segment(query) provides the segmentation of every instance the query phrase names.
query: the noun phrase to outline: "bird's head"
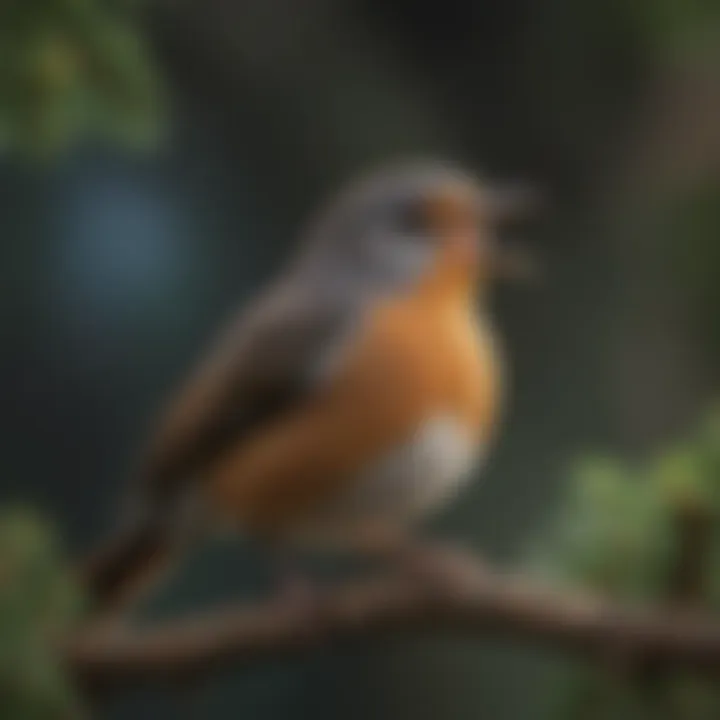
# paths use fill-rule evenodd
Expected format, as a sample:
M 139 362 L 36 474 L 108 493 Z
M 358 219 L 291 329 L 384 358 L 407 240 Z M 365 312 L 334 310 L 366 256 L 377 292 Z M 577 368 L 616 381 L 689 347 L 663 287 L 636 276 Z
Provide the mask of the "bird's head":
M 439 262 L 465 280 L 485 286 L 497 280 L 523 280 L 532 277 L 533 267 L 527 256 L 501 242 L 502 231 L 532 215 L 537 205 L 537 197 L 530 189 L 519 186 L 497 186 L 487 183 L 452 165 L 434 162 L 409 164 L 376 172 L 350 186 L 334 200 L 313 225 L 305 256 L 310 265 L 343 282 L 350 282 L 352 277 L 389 285 L 410 281 L 427 273 Z

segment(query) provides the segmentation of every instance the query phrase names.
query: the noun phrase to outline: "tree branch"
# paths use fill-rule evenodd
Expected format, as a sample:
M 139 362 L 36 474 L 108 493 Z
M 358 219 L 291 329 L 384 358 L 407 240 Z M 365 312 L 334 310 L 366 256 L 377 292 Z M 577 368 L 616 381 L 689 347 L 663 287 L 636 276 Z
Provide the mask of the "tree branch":
M 277 659 L 313 649 L 397 633 L 416 630 L 473 635 L 505 635 L 558 648 L 605 656 L 617 648 L 647 662 L 698 667 L 720 666 L 720 626 L 697 616 L 612 605 L 599 599 L 535 586 L 520 578 L 487 571 L 466 556 L 448 555 L 436 569 L 434 581 L 406 573 L 355 581 L 322 592 L 315 613 L 275 601 L 170 621 L 146 630 L 126 628 L 107 633 L 87 630 L 68 640 L 62 649 L 69 666 L 80 678 L 94 686 L 156 680 L 202 670 L 221 662 L 255 663 L 267 659 Z

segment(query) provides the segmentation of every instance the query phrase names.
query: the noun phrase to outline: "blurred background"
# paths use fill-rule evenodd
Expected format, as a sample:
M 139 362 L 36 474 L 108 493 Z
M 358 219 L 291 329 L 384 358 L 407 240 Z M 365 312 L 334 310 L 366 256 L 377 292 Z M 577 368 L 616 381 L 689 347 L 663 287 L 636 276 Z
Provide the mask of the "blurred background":
M 409 156 L 448 156 L 492 177 L 533 181 L 550 198 L 544 219 L 524 238 L 546 269 L 542 288 L 502 290 L 494 302 L 511 367 L 513 394 L 502 437 L 488 472 L 432 529 L 476 547 L 497 563 L 525 562 L 558 526 L 574 475 L 590 475 L 591 497 L 573 517 L 602 526 L 586 543 L 592 562 L 618 553 L 595 492 L 626 509 L 632 527 L 643 512 L 628 500 L 629 487 L 649 487 L 647 462 L 671 485 L 715 512 L 707 454 L 714 449 L 713 423 L 702 421 L 714 404 L 720 352 L 720 4 L 712 0 L 446 0 L 441 4 L 408 0 L 105 0 L 1 0 L 0 22 L 0 501 L 6 509 L 5 534 L 28 534 L 77 558 L 111 529 L 123 488 L 154 414 L 230 312 L 257 290 L 284 261 L 308 212 L 340 183 L 374 165 Z M 563 700 L 579 682 L 562 657 L 498 642 L 443 642 L 420 639 L 324 653 L 251 671 L 228 669 L 183 687 L 125 693 L 98 708 L 98 718 L 294 718 L 507 719 L 584 717 L 590 701 L 600 717 L 623 717 L 617 710 L 600 710 L 589 689 L 576 706 Z M 250 549 L 232 545 L 203 551 L 148 610 L 160 614 L 240 595 L 261 595 L 269 586 L 266 571 Z M 637 560 L 612 590 L 635 593 L 639 571 L 667 545 L 667 503 L 648 522 Z M 718 717 L 718 697 L 684 682 L 677 718 Z M 2 717 L 60 717 L 8 709 L 25 707 L 7 674 L 0 673 Z M 647 716 L 623 691 L 615 694 L 627 718 Z M 594 460 L 573 471 L 576 459 L 597 451 L 623 460 Z M 657 597 L 668 589 L 653 576 L 638 592 Z M 586 687 L 604 687 L 596 668 L 582 668 Z M 654 508 L 661 491 L 653 489 L 634 502 Z M 558 566 L 574 539 L 548 553 Z M 8 609 L 0 629 L 18 622 Z M 632 538 L 619 553 L 632 556 Z

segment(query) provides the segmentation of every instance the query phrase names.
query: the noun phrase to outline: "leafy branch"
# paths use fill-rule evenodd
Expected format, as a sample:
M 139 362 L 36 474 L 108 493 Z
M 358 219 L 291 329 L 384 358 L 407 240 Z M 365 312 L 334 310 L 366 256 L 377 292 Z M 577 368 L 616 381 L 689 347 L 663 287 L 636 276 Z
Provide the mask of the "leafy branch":
M 137 10 L 132 4 L 97 0 L 9 0 L 0 4 L 0 149 L 36 156 L 46 156 L 63 150 L 83 136 L 99 136 L 127 144 L 142 145 L 152 142 L 158 135 L 162 110 L 162 86 L 139 25 Z
M 81 594 L 72 584 L 57 540 L 40 519 L 26 511 L 8 511 L 0 522 L 2 656 L 0 660 L 0 688 L 10 688 L 17 705 L 44 703 L 50 716 L 81 704 L 75 687 L 103 689 L 207 671 L 220 663 L 250 664 L 326 647 L 412 631 L 474 636 L 497 635 L 581 654 L 586 660 L 583 684 L 596 687 L 601 678 L 625 668 L 612 684 L 618 701 L 644 689 L 648 676 L 663 675 L 682 698 L 700 687 L 712 703 L 720 701 L 703 683 L 704 671 L 720 668 L 720 623 L 714 619 L 720 590 L 715 571 L 720 542 L 720 420 L 714 416 L 690 437 L 660 457 L 632 465 L 606 460 L 583 464 L 573 479 L 570 495 L 539 555 L 535 555 L 527 571 L 513 574 L 489 570 L 476 559 L 458 551 L 421 548 L 391 572 L 321 589 L 311 606 L 293 605 L 275 598 L 260 603 L 205 611 L 142 628 L 118 622 L 107 625 L 83 621 Z

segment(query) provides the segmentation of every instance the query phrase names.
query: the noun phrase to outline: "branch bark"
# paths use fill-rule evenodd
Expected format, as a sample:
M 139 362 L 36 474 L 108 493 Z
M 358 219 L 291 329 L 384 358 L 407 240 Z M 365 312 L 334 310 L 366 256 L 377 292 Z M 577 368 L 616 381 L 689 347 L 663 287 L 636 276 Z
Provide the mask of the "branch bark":
M 426 631 L 456 634 L 462 637 L 500 635 L 602 657 L 617 649 L 646 662 L 704 668 L 720 666 L 720 624 L 699 616 L 637 607 L 621 607 L 597 598 L 540 587 L 523 578 L 489 571 L 467 556 L 448 555 L 436 569 L 433 579 L 406 572 L 351 582 L 323 591 L 313 612 L 274 601 L 174 620 L 147 629 L 125 628 L 110 632 L 84 631 L 64 643 L 62 650 L 71 670 L 92 687 L 151 681 L 202 671 L 221 662 L 253 663 L 290 656 L 315 649 L 410 631 Z

